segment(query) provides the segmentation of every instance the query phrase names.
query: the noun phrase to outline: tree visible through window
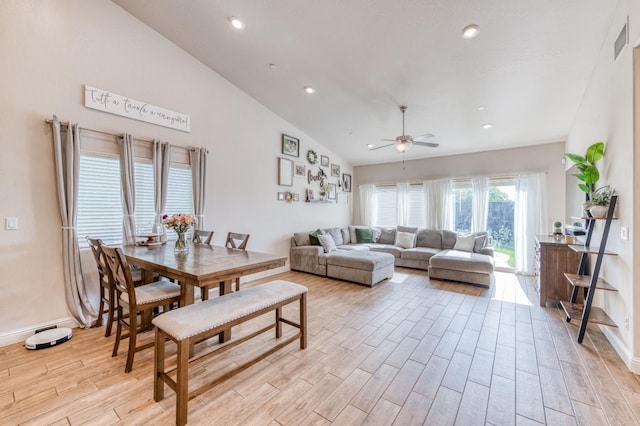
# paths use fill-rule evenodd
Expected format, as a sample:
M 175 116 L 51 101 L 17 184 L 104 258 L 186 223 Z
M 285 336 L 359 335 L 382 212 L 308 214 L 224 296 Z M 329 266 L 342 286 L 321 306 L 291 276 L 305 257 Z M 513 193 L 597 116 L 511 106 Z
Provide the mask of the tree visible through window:
M 515 198 L 515 185 L 511 182 L 501 182 L 490 184 L 489 191 L 489 205 L 487 230 L 492 239 L 494 249 L 496 253 L 496 266 L 515 268 L 514 241 L 514 220 Z

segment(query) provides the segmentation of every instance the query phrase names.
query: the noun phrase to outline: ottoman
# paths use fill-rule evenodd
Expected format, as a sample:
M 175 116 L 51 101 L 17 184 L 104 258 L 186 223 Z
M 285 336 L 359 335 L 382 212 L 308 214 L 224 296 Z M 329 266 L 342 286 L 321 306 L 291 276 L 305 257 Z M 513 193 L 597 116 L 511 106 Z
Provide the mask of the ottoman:
M 327 272 L 328 277 L 340 279 L 354 282 L 372 287 L 385 279 L 392 277 L 394 272 L 394 256 L 387 253 L 355 250 L 346 252 L 334 252 L 326 258 Z
M 430 258 L 429 262 L 429 276 L 433 278 L 450 280 L 476 284 L 488 287 L 491 283 L 492 274 L 494 269 L 494 261 L 493 257 L 485 254 L 468 252 L 453 250 L 443 250 Z

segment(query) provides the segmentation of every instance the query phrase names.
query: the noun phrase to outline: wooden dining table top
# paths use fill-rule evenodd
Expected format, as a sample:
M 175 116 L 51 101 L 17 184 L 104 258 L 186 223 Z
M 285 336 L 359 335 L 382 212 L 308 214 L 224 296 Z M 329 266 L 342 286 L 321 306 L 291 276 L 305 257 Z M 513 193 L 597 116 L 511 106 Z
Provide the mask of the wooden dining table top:
M 129 263 L 138 267 L 155 272 L 178 281 L 183 284 L 189 284 L 195 286 L 212 286 L 224 281 L 284 266 L 285 266 L 287 257 L 252 251 L 200 244 L 194 244 L 190 246 L 190 251 L 185 254 L 175 254 L 172 243 L 155 246 L 148 246 L 126 245 L 121 248 Z

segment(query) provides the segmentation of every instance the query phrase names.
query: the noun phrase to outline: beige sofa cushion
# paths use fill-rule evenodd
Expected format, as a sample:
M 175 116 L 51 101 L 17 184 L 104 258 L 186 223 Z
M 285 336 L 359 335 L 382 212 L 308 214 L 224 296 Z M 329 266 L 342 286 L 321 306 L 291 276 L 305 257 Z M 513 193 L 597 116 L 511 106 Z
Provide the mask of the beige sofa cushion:
M 442 233 L 440 230 L 426 229 L 419 229 L 417 233 L 417 238 L 416 247 L 427 247 L 435 249 L 442 249 Z
M 401 257 L 402 249 L 394 245 L 390 244 L 377 244 L 368 244 L 369 250 L 371 251 L 387 253 L 394 255 L 394 257 L 399 258 Z
M 440 252 L 441 250 L 427 247 L 415 247 L 417 248 L 407 249 L 402 251 L 401 258 L 411 260 L 426 261 L 430 259 L 434 255 Z
M 326 258 L 327 265 L 331 265 L 363 270 L 372 271 L 394 264 L 394 256 L 387 253 L 381 253 L 358 250 L 345 253 L 339 252 L 335 252 Z
M 491 274 L 494 268 L 494 262 L 493 257 L 478 253 L 458 251 L 456 250 L 444 250 L 430 258 L 430 268 L 435 268 L 457 270 L 464 272 L 469 272 Z

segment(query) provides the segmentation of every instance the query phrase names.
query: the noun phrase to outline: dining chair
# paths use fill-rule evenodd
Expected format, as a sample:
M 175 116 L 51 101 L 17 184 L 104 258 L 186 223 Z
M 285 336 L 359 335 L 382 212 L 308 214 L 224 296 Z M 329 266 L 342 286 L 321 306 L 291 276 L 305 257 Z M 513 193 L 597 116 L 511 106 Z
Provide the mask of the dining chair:
M 87 236 L 86 239 L 90 247 L 95 260 L 99 276 L 100 294 L 100 298 L 98 310 L 98 316 L 96 326 L 103 326 L 103 314 L 107 311 L 107 320 L 105 330 L 105 337 L 111 336 L 112 324 L 114 320 L 115 303 L 115 291 L 109 280 L 109 276 L 106 263 L 101 248 L 102 240 L 98 239 L 93 239 Z
M 115 312 L 116 308 L 114 287 L 110 281 L 106 263 L 100 246 L 104 244 L 101 239 L 95 239 L 87 236 L 86 239 L 90 247 L 95 260 L 99 276 L 100 292 L 100 299 L 96 326 L 103 326 L 103 315 L 107 311 L 107 320 L 105 328 L 105 337 L 109 337 L 111 334 L 113 321 L 115 320 Z M 143 284 L 142 270 L 138 269 L 132 269 L 132 278 L 136 286 Z
M 192 243 L 201 244 L 211 245 L 212 240 L 214 233 L 214 231 L 195 230 L 193 233 Z
M 228 232 L 226 241 L 225 246 L 228 248 L 233 248 L 242 250 L 246 250 L 246 248 L 250 235 L 251 234 L 244 234 L 232 232 Z M 240 291 L 240 279 L 239 277 L 235 279 L 236 285 L 236 291 Z
M 114 248 L 100 245 L 111 280 L 116 293 L 117 307 L 117 322 L 116 337 L 112 357 L 117 356 L 120 340 L 129 338 L 128 354 L 125 369 L 125 373 L 131 372 L 135 352 L 154 346 L 153 341 L 140 346 L 136 346 L 137 336 L 144 324 L 138 320 L 138 315 L 142 316 L 145 311 L 151 311 L 157 308 L 163 307 L 163 312 L 168 310 L 173 303 L 178 304 L 180 297 L 180 286 L 171 282 L 165 278 L 161 278 L 153 283 L 141 286 L 135 286 L 132 277 L 132 273 L 125 256 L 120 248 Z M 126 308 L 128 315 L 123 314 Z M 123 335 L 123 328 L 127 329 Z
M 214 231 L 194 230 L 193 235 L 192 242 L 195 244 L 212 245 L 212 239 L 214 235 Z M 209 287 L 200 287 L 201 300 L 208 300 Z

